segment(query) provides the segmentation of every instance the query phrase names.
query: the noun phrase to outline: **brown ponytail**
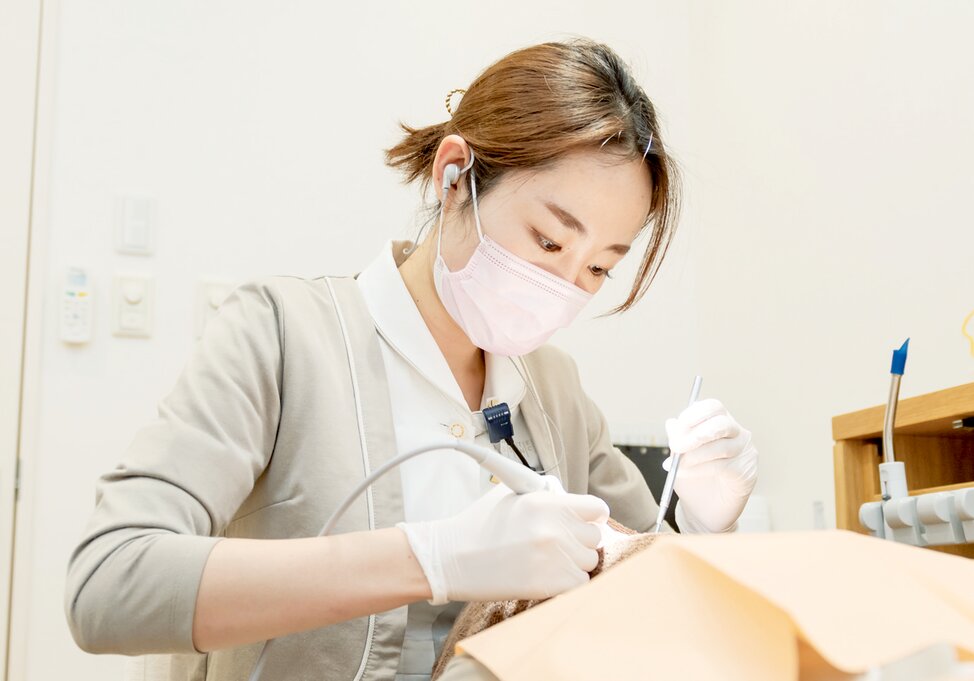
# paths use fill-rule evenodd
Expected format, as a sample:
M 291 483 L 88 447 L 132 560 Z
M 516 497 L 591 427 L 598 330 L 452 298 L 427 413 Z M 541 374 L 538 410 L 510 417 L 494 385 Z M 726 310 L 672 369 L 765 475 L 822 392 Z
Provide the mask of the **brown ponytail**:
M 432 182 L 433 162 L 441 141 L 449 134 L 459 134 L 475 152 L 474 168 L 480 197 L 487 195 L 507 171 L 544 167 L 571 151 L 600 148 L 625 160 L 643 157 L 648 143 L 653 139 L 645 158 L 654 185 L 647 225 L 654 224 L 629 297 L 611 312 L 625 311 L 642 297 L 658 271 L 674 235 L 679 209 L 678 173 L 674 161 L 666 152 L 654 106 L 620 57 L 606 45 L 582 38 L 564 42 L 549 42 L 514 51 L 487 68 L 469 85 L 449 121 L 419 129 L 399 123 L 406 134 L 402 141 L 385 152 L 386 164 L 403 172 L 407 184 L 420 179 L 424 195 Z M 471 199 L 469 193 L 458 209 L 468 211 Z
M 440 144 L 444 137 L 452 133 L 447 132 L 448 123 L 441 123 L 422 128 L 414 128 L 401 122 L 399 127 L 407 133 L 405 139 L 394 147 L 386 151 L 386 160 L 387 164 L 398 169 L 404 174 L 406 184 L 411 183 L 419 178 L 423 179 L 423 191 L 425 192 L 432 177 L 432 167 L 434 158 Z

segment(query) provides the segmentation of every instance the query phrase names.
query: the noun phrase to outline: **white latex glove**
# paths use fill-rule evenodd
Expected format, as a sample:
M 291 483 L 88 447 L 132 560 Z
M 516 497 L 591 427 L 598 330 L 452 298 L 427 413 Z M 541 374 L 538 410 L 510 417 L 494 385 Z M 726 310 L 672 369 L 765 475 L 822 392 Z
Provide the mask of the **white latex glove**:
M 671 452 L 682 454 L 673 489 L 679 497 L 677 505 L 677 521 L 682 531 L 699 532 L 726 532 L 736 530 L 736 523 L 755 485 L 757 477 L 757 450 L 752 442 L 751 433 L 738 424 L 719 400 L 706 398 L 690 405 L 675 419 L 668 419 L 665 424 Z M 673 454 L 663 462 L 663 468 L 669 472 Z
M 556 477 L 545 476 L 550 490 L 517 495 L 501 482 L 457 515 L 435 521 L 401 522 L 395 525 L 403 529 L 430 585 L 433 597 L 427 601 L 435 606 L 451 601 L 473 601 L 547 598 L 588 581 L 588 574 L 598 563 L 597 547 L 602 539 L 601 527 L 609 518 L 609 508 L 603 500 L 595 496 L 566 493 Z

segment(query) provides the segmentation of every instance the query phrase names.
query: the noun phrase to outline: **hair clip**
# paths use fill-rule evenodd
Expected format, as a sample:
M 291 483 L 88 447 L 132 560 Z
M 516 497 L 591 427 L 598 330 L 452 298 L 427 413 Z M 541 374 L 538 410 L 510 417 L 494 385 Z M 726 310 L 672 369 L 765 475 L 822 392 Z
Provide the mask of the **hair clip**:
M 451 101 L 454 94 L 458 93 L 465 94 L 466 90 L 464 89 L 452 89 L 447 95 L 445 99 L 445 105 L 452 118 L 454 112 L 451 106 Z
M 646 146 L 646 148 L 642 157 L 642 160 L 645 160 L 646 156 L 648 153 L 650 149 L 653 139 L 653 132 L 651 131 L 649 138 L 649 140 Z

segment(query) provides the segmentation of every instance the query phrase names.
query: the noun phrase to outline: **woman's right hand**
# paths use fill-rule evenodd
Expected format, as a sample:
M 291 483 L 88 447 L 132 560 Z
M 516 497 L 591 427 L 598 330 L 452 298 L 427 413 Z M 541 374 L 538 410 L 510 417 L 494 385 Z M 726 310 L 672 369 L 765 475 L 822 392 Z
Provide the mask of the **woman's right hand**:
M 433 598 L 428 601 L 435 606 L 450 601 L 474 601 L 547 598 L 588 581 L 588 572 L 596 567 L 598 560 L 597 548 L 602 536 L 600 526 L 609 518 L 609 508 L 603 500 L 595 496 L 565 493 L 557 478 L 545 476 L 550 490 L 516 495 L 502 482 L 457 515 L 436 521 L 402 522 L 397 524 L 404 532 L 429 582 Z

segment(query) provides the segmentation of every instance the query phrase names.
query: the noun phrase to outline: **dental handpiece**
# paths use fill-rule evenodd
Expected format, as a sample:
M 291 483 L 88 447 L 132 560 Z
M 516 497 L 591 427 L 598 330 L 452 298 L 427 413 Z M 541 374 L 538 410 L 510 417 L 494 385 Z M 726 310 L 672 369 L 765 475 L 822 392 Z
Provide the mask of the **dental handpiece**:
M 523 494 L 547 489 L 545 478 L 529 468 L 503 456 L 490 448 L 453 438 L 432 440 L 425 445 L 395 457 L 375 470 L 358 485 L 332 514 L 319 536 L 327 536 L 334 528 L 335 524 L 360 494 L 364 492 L 376 479 L 406 460 L 423 453 L 434 450 L 453 449 L 464 453 L 477 461 L 481 466 L 495 475 L 516 494 Z
M 425 445 L 395 457 L 372 472 L 349 494 L 328 520 L 318 536 L 326 536 L 330 534 L 339 520 L 352 504 L 374 481 L 393 468 L 413 457 L 433 450 L 452 449 L 462 452 L 474 459 L 484 468 L 492 473 L 516 494 L 525 494 L 536 491 L 550 490 L 548 479 L 525 466 L 503 456 L 490 448 L 457 439 L 450 438 L 430 441 Z M 263 671 L 267 652 L 275 639 L 265 641 L 248 681 L 258 681 Z
M 667 475 L 661 495 L 658 514 L 654 532 L 658 534 L 663 522 L 671 501 L 673 492 L 673 488 L 682 454 L 674 452 L 671 455 L 671 465 Z M 702 377 L 698 375 L 694 379 L 688 404 L 689 406 L 696 402 L 699 396 L 702 382 Z

